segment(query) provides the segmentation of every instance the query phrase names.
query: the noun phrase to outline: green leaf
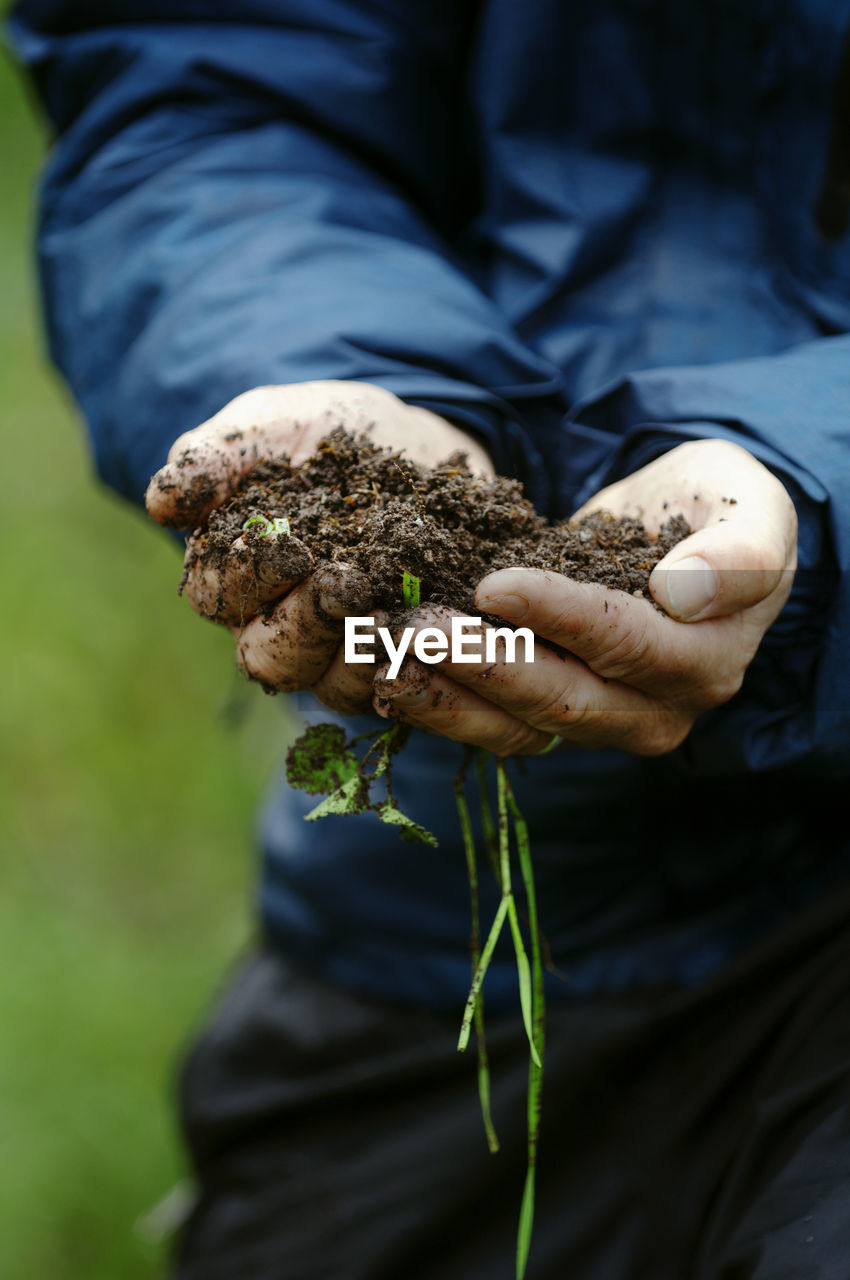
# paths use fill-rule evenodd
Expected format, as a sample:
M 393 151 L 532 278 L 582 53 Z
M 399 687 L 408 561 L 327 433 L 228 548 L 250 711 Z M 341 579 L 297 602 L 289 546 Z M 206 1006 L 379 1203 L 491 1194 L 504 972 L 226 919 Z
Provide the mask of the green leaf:
M 267 536 L 273 529 L 273 524 L 264 516 L 261 515 L 252 517 L 245 521 L 242 527 L 243 532 L 247 532 L 252 526 L 258 524 L 262 526 L 257 532 L 259 536 Z
M 425 843 L 437 847 L 438 841 L 432 833 L 405 815 L 389 801 L 377 806 L 375 810 L 382 821 L 398 827 L 400 836 L 407 841 Z
M 368 796 L 368 787 L 362 778 L 356 774 L 323 800 L 305 816 L 305 821 L 313 821 L 329 815 L 337 815 L 356 814 L 362 812 L 367 808 Z
M 291 786 L 305 791 L 309 794 L 331 793 L 358 774 L 358 761 L 356 755 L 348 748 L 345 733 L 341 726 L 328 723 L 323 723 L 309 727 L 300 735 L 287 754 L 286 777 Z
M 396 724 L 386 731 L 376 743 L 375 746 L 379 747 L 379 754 L 375 768 L 374 777 L 379 777 L 388 771 L 392 757 L 400 751 L 407 741 L 410 733 L 409 726 L 402 724 Z
M 535 1194 L 535 1169 L 533 1165 L 527 1171 L 520 1214 L 517 1244 L 516 1267 L 516 1280 L 524 1280 L 531 1239 L 534 1216 Z
M 457 1046 L 459 1052 L 463 1052 L 468 1044 L 470 1031 L 482 984 L 505 919 L 508 912 L 510 895 L 504 895 L 501 900 L 489 934 L 484 946 L 470 989 L 466 1004 Z
M 542 1066 L 535 1041 L 532 1008 L 532 986 L 530 965 L 523 941 L 515 905 L 515 900 L 511 897 L 508 914 L 515 950 L 519 987 L 520 1002 L 523 1021 L 529 1045 L 532 1062 L 538 1067 Z
M 403 601 L 406 608 L 414 608 L 418 606 L 420 602 L 420 578 L 404 569 L 403 574 L 402 591 Z

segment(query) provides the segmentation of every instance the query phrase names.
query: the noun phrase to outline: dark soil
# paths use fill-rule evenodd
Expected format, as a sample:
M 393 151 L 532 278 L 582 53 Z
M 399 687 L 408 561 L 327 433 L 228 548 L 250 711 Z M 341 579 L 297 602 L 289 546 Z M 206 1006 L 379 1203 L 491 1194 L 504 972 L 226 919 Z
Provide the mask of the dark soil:
M 445 604 L 465 613 L 474 613 L 473 590 L 482 577 L 496 569 L 519 566 L 553 570 L 581 581 L 594 582 L 650 598 L 646 585 L 653 566 L 691 530 L 682 515 L 668 518 L 657 537 L 650 536 L 638 520 L 598 513 L 579 522 L 547 523 L 523 497 L 520 482 L 500 477 L 485 479 L 470 472 L 462 453 L 433 469 L 420 468 L 398 453 L 379 448 L 338 428 L 321 443 L 315 455 L 294 469 L 285 459 L 261 460 L 227 503 L 212 512 L 206 529 L 195 532 L 194 554 L 204 566 L 223 570 L 235 539 L 242 537 L 264 582 L 328 565 L 341 565 L 362 588 L 361 572 L 368 579 L 372 606 L 396 613 L 402 606 L 402 578 L 404 570 L 420 579 L 421 602 Z M 244 522 L 256 516 L 289 518 L 291 537 L 262 534 L 257 524 L 243 534 Z

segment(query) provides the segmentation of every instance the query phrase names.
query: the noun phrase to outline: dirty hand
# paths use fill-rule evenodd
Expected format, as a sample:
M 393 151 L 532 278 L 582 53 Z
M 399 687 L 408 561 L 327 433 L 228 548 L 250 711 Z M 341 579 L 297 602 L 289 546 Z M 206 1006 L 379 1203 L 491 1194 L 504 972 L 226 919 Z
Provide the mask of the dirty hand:
M 495 572 L 478 584 L 476 608 L 527 628 L 560 648 L 558 653 L 537 643 L 534 663 L 498 661 L 427 666 L 411 659 L 394 682 L 386 679 L 386 667 L 375 675 L 375 706 L 379 713 L 501 754 L 538 753 L 553 744 L 590 748 L 617 747 L 642 755 L 661 755 L 680 745 L 700 713 L 733 697 L 763 636 L 788 598 L 796 562 L 796 512 L 783 485 L 745 450 L 726 441 L 706 440 L 681 445 L 632 475 L 598 493 L 577 515 L 600 509 L 639 516 L 653 533 L 668 516 L 682 512 L 694 531 L 655 566 L 648 585 L 663 614 L 646 600 L 593 584 L 580 584 L 553 572 L 518 568 Z M 446 611 L 421 611 L 415 625 L 449 627 Z
M 472 468 L 488 475 L 494 472 L 487 452 L 477 440 L 430 411 L 408 405 L 386 390 L 366 383 L 325 381 L 256 388 L 237 397 L 208 421 L 180 436 L 169 451 L 167 464 L 151 479 L 146 496 L 147 510 L 162 525 L 195 530 L 187 545 L 182 591 L 199 614 L 229 626 L 236 641 L 238 661 L 245 673 L 269 689 L 284 691 L 311 688 L 327 705 L 344 712 L 360 711 L 370 706 L 372 667 L 364 674 L 343 664 L 340 648 L 345 615 L 369 614 L 369 586 L 364 576 L 329 566 L 309 575 L 310 553 L 301 543 L 276 554 L 276 536 L 265 537 L 260 573 L 243 537 L 235 540 L 224 567 L 215 570 L 199 563 L 200 525 L 214 508 L 224 503 L 259 459 L 286 454 L 295 465 L 309 457 L 323 437 L 339 423 L 355 434 L 366 432 L 376 444 L 402 449 L 412 461 L 431 466 L 458 450 L 466 451 Z M 270 612 L 259 613 L 260 607 L 278 601 Z

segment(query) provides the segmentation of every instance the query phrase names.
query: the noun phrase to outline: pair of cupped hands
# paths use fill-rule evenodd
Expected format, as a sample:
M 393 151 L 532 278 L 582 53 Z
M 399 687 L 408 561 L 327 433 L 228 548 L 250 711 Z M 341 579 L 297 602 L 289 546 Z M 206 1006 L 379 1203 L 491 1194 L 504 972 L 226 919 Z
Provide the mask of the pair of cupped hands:
M 322 703 L 345 715 L 368 710 L 502 755 L 538 753 L 556 744 L 586 748 L 616 747 L 650 757 L 671 751 L 683 741 L 698 715 L 734 696 L 765 632 L 787 600 L 796 563 L 796 513 L 784 486 L 747 451 L 727 441 L 706 439 L 679 445 L 640 470 L 600 491 L 576 515 L 599 509 L 640 516 L 651 533 L 670 515 L 681 511 L 694 531 L 654 568 L 648 586 L 662 613 L 647 600 L 543 570 L 516 568 L 493 572 L 478 583 L 476 609 L 529 629 L 558 648 L 536 645 L 534 662 L 495 660 L 427 665 L 408 657 L 395 681 L 387 679 L 387 664 L 343 661 L 342 634 L 345 615 L 373 616 L 377 627 L 387 618 L 372 608 L 367 578 L 342 566 L 324 566 L 300 581 L 263 582 L 252 572 L 238 538 L 222 570 L 203 567 L 191 537 L 187 548 L 184 593 L 198 612 L 230 626 L 240 667 L 266 687 L 287 692 L 309 689 Z M 493 475 L 492 461 L 478 440 L 430 411 L 406 404 L 384 389 L 360 382 L 311 382 L 258 388 L 237 397 L 205 423 L 179 437 L 147 490 L 147 510 L 160 524 L 197 529 L 260 459 L 286 454 L 295 465 L 312 455 L 318 442 L 339 422 L 356 434 L 365 431 L 376 444 L 402 450 L 415 462 L 431 467 L 461 448 L 476 472 Z M 451 611 L 426 605 L 416 609 L 407 626 L 440 628 L 449 636 Z

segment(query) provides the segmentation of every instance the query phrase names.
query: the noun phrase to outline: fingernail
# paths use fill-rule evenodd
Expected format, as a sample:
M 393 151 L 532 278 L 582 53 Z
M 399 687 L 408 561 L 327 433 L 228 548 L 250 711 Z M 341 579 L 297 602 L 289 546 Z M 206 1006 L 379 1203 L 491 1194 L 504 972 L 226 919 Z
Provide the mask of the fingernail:
M 365 616 L 371 600 L 368 580 L 359 570 L 347 569 L 334 565 L 324 565 L 313 576 L 314 597 L 319 610 L 334 621 L 339 621 L 351 614 Z
M 397 705 L 402 704 L 408 707 L 418 706 L 425 702 L 428 688 L 419 688 L 405 685 L 399 687 L 398 681 L 381 680 L 375 682 L 373 686 L 374 691 L 379 697 Z
M 256 573 L 260 580 L 267 585 L 275 585 L 282 582 L 296 582 L 307 576 L 312 568 L 313 558 L 308 548 L 295 537 L 288 538 L 267 538 L 262 542 L 250 544 L 249 551 L 256 566 Z
M 518 621 L 525 617 L 529 609 L 529 603 L 526 598 L 513 593 L 503 594 L 491 594 L 483 596 L 482 603 L 485 610 L 506 618 Z
M 336 621 L 342 620 L 346 615 L 345 607 L 342 601 L 338 596 L 325 592 L 321 592 L 317 594 L 317 604 L 320 611 L 328 617 Z
M 415 664 L 408 662 L 393 680 L 384 675 L 375 678 L 372 689 L 381 697 L 395 704 L 402 703 L 406 706 L 415 706 L 424 702 L 427 698 L 430 681 L 429 673 Z
M 475 594 L 475 600 L 478 607 L 484 611 L 517 621 L 522 620 L 528 612 L 530 607 L 528 599 L 524 596 L 515 591 L 501 591 L 497 588 L 479 588 Z
M 682 560 L 668 570 L 666 581 L 666 590 L 671 612 L 681 620 L 688 620 L 696 616 L 710 604 L 716 595 L 717 583 L 715 571 L 702 557 L 693 556 Z

